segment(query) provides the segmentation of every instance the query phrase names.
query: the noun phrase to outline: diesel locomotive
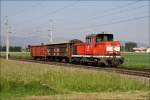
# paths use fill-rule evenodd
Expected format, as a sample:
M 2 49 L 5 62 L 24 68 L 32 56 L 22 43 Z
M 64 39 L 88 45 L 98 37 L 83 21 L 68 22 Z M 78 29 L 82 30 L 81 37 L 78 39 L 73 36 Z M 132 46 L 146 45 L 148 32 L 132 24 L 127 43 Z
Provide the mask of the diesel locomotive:
M 102 32 L 98 34 L 93 34 L 86 36 L 85 42 L 82 41 L 77 39 L 72 40 L 63 42 L 57 42 L 46 44 L 34 45 L 30 45 L 29 48 L 31 57 L 35 59 L 46 60 L 51 60 L 63 62 L 77 63 L 80 64 L 90 64 L 98 66 L 102 65 L 109 66 L 117 66 L 123 63 L 124 60 L 120 52 L 120 43 L 119 41 L 115 41 L 112 33 Z

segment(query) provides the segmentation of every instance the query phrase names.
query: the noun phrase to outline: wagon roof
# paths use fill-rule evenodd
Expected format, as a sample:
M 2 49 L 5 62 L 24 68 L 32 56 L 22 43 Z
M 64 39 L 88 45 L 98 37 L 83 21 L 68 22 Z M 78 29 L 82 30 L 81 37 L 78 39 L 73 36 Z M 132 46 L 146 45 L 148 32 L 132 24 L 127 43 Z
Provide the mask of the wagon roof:
M 46 45 L 57 44 L 67 44 L 71 42 L 69 41 L 52 41 L 54 42 L 50 42 Z
M 76 39 L 71 39 L 73 40 L 60 41 L 49 42 L 47 45 L 58 44 L 64 44 L 77 43 L 81 43 L 83 41 Z

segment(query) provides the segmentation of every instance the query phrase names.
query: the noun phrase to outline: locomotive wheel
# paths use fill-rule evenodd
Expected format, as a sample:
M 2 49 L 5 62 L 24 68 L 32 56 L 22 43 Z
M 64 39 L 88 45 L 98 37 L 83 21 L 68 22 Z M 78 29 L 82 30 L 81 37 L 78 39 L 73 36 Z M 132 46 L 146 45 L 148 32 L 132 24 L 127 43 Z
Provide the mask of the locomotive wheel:
M 71 61 L 71 63 L 75 64 L 79 64 L 80 62 L 80 58 L 72 58 Z
M 62 62 L 65 63 L 66 61 L 66 59 L 62 59 Z
M 113 61 L 109 62 L 109 67 L 117 67 L 119 65 L 119 61 Z

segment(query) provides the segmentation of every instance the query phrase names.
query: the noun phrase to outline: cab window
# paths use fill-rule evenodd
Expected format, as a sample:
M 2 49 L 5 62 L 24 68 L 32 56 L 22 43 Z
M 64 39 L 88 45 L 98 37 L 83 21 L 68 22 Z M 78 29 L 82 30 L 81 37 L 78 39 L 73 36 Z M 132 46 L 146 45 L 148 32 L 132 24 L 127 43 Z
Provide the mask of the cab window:
M 87 37 L 86 40 L 87 43 L 91 43 L 91 37 Z
M 113 34 L 98 34 L 96 37 L 96 42 L 111 41 L 113 41 Z

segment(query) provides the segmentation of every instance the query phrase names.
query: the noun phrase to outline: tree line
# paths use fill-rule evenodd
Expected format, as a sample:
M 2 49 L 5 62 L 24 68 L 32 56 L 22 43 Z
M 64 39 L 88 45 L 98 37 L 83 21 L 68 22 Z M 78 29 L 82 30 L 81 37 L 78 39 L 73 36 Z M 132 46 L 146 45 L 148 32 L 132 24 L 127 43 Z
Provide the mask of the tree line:
M 121 49 L 121 51 L 133 52 L 133 48 L 136 48 L 137 47 L 137 43 L 133 42 L 129 42 L 125 43 L 124 47 L 122 44 Z
M 22 47 L 20 46 L 10 46 L 9 49 L 10 52 L 21 52 L 22 51 Z M 0 46 L 0 51 L 5 52 L 6 50 L 6 46 Z

